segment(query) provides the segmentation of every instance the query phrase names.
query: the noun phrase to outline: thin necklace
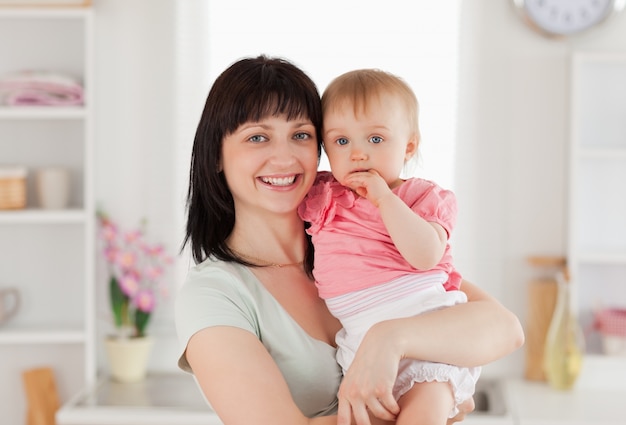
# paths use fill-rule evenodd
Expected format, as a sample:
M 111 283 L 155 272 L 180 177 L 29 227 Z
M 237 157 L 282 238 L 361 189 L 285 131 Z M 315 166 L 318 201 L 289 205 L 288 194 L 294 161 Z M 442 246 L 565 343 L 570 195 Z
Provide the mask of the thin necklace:
M 304 260 L 296 262 L 290 263 L 276 263 L 268 262 L 262 259 L 242 253 L 232 248 L 229 249 L 238 256 L 244 259 L 251 260 L 257 263 L 252 266 L 259 267 L 265 267 L 280 268 L 292 266 L 301 266 Z

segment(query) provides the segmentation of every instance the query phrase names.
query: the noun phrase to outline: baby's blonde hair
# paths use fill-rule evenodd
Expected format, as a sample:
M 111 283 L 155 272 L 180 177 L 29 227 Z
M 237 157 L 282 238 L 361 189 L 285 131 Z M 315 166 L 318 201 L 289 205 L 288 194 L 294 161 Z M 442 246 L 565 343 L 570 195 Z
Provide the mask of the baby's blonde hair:
M 322 111 L 324 115 L 328 112 L 349 104 L 353 106 L 355 115 L 366 113 L 370 104 L 374 100 L 380 101 L 383 95 L 397 96 L 404 104 L 407 117 L 411 128 L 419 142 L 420 135 L 419 128 L 419 104 L 416 96 L 411 88 L 403 79 L 390 73 L 377 69 L 360 69 L 345 73 L 334 79 L 327 87 L 322 96 Z

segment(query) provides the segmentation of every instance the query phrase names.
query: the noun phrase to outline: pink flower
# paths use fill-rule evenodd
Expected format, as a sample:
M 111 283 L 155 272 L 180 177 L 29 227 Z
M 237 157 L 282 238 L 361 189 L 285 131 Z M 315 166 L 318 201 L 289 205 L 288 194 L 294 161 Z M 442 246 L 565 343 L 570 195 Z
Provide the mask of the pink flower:
M 157 266 L 153 265 L 150 265 L 145 268 L 144 273 L 146 277 L 150 280 L 156 281 L 157 280 L 163 275 L 164 271 L 162 267 Z
M 162 254 L 164 253 L 164 247 L 161 245 L 157 245 L 149 246 L 151 245 L 146 245 L 142 248 L 144 248 L 144 252 L 149 256 L 157 258 L 158 257 Z
M 135 230 L 127 232 L 126 232 L 124 236 L 124 239 L 127 244 L 131 244 L 137 241 L 141 238 L 142 234 L 140 230 Z
M 154 309 L 155 305 L 155 297 L 152 291 L 148 289 L 139 290 L 133 299 L 133 302 L 137 308 L 139 310 L 146 313 L 150 313 Z
M 118 230 L 116 226 L 112 223 L 111 222 L 107 222 L 102 225 L 102 229 L 101 234 L 102 239 L 108 242 L 114 241 L 117 238 L 118 234 Z
M 120 288 L 124 294 L 132 298 L 140 291 L 140 281 L 139 276 L 135 273 L 130 272 L 123 275 L 119 280 L 119 284 Z
M 117 258 L 118 258 L 119 252 L 118 248 L 114 245 L 110 245 L 105 247 L 104 251 L 104 255 L 106 260 L 109 264 L 113 264 L 115 263 Z
M 123 269 L 126 270 L 131 268 L 135 266 L 137 262 L 137 256 L 134 252 L 130 251 L 119 251 L 116 259 L 116 263 Z
M 110 300 L 115 318 L 115 325 L 120 329 L 126 324 L 134 328 L 134 336 L 145 336 L 145 329 L 149 318 L 156 305 L 156 296 L 167 296 L 167 289 L 162 281 L 166 266 L 173 263 L 173 258 L 166 254 L 163 244 L 149 244 L 144 239 L 144 222 L 140 228 L 130 231 L 123 232 L 103 213 L 99 212 L 98 216 L 101 228 L 99 234 L 103 247 L 104 258 L 109 265 L 111 276 L 117 281 L 119 292 L 114 289 L 110 291 Z M 137 311 L 142 311 L 142 315 L 135 315 Z M 123 296 L 119 294 L 120 290 Z

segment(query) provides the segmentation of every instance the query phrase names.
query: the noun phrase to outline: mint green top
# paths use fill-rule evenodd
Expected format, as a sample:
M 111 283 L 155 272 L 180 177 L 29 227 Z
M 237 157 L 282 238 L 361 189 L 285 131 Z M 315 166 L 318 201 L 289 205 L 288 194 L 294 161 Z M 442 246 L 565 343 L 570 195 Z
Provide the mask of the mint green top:
M 311 417 L 335 414 L 337 405 L 337 393 L 341 377 L 341 370 L 336 361 L 336 348 L 310 336 L 290 316 L 247 267 L 234 263 L 208 259 L 190 270 L 187 279 L 177 296 L 175 308 L 175 320 L 182 353 L 178 362 L 179 367 L 193 374 L 185 355 L 186 347 L 192 335 L 205 328 L 213 326 L 232 326 L 251 332 L 262 342 L 280 369 L 290 389 L 293 399 L 305 416 Z

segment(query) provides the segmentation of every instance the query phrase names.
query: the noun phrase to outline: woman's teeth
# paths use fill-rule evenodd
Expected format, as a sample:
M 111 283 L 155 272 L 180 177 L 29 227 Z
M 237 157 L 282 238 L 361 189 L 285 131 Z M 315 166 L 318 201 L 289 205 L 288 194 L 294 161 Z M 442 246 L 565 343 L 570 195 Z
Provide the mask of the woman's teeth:
M 262 177 L 261 179 L 264 183 L 269 184 L 276 186 L 286 186 L 290 185 L 294 182 L 296 177 L 294 176 L 290 176 L 292 177 L 283 177 L 279 178 L 269 177 Z

